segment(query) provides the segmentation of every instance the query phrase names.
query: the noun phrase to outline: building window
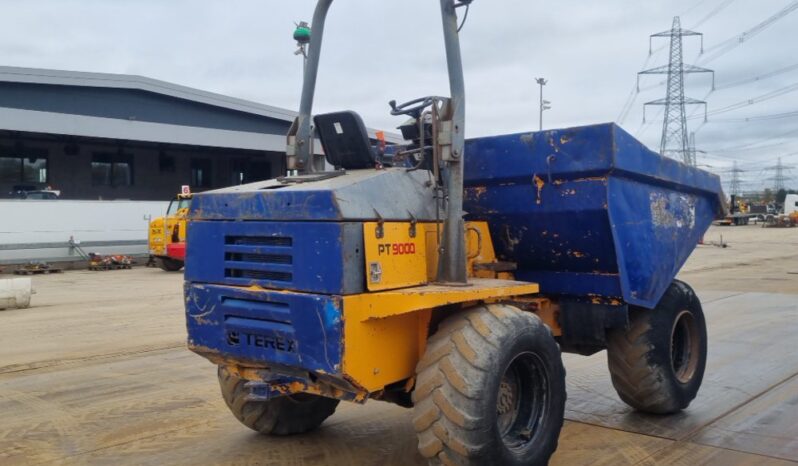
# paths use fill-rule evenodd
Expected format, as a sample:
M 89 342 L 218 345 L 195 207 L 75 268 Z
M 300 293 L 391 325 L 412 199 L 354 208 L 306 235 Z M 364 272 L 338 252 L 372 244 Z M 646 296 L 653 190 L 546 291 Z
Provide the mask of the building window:
M 191 175 L 192 173 L 191 183 L 192 187 L 201 188 L 208 188 L 212 187 L 212 179 L 211 160 L 207 159 L 191 159 Z
M 159 153 L 159 171 L 163 173 L 166 172 L 172 173 L 176 171 L 176 164 L 175 157 L 171 156 L 163 151 Z
M 267 162 L 258 160 L 236 159 L 231 161 L 231 180 L 232 184 L 237 185 L 245 184 L 268 179 L 271 177 L 271 165 Z
M 250 164 L 248 176 L 246 183 L 265 180 L 272 178 L 271 171 L 271 165 L 269 162 L 259 161 L 254 161 Z
M 113 157 L 112 154 L 94 154 L 91 163 L 91 171 L 92 185 L 97 186 L 112 186 Z
M 23 183 L 44 184 L 48 182 L 48 160 L 46 155 L 36 155 L 32 156 L 0 153 L 0 183 Z M 36 151 L 40 153 L 44 151 Z
M 231 185 L 241 185 L 245 183 L 247 179 L 247 160 L 238 159 L 231 161 Z
M 22 160 L 23 164 L 22 177 L 22 182 L 39 183 L 47 183 L 47 158 L 38 158 L 24 157 Z
M 132 186 L 133 184 L 132 162 L 114 162 L 112 166 L 112 186 Z
M 0 183 L 9 184 L 21 182 L 22 172 L 21 168 L 22 166 L 20 158 L 12 157 L 0 157 Z
M 118 153 L 114 154 L 106 153 L 97 153 L 93 155 L 91 166 L 91 171 L 92 185 L 97 186 L 111 186 L 116 187 L 133 185 L 133 157 L 129 154 Z

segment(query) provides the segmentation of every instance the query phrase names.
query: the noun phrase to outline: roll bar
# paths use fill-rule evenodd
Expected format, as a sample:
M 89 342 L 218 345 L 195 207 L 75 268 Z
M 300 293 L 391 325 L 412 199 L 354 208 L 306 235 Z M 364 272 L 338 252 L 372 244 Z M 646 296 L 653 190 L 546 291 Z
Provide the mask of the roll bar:
M 451 97 L 451 150 L 444 152 L 444 166 L 442 172 L 445 192 L 447 196 L 443 235 L 439 257 L 437 278 L 439 282 L 450 283 L 467 283 L 463 209 L 463 160 L 465 141 L 465 113 L 466 107 L 464 78 L 456 11 L 457 3 L 453 0 L 440 0 L 447 63 Z
M 467 283 L 464 234 L 463 205 L 463 159 L 465 140 L 465 87 L 457 21 L 456 8 L 470 4 L 472 0 L 440 0 L 450 91 L 451 95 L 449 120 L 443 131 L 448 133 L 442 138 L 449 147 L 442 151 L 442 174 L 446 211 L 442 241 L 440 246 L 437 281 L 445 283 Z M 312 111 L 326 17 L 333 0 L 319 0 L 314 11 L 311 37 L 304 67 L 304 75 L 299 114 L 288 133 L 287 142 L 287 169 L 308 173 L 324 171 L 324 160 L 314 154 L 313 144 Z

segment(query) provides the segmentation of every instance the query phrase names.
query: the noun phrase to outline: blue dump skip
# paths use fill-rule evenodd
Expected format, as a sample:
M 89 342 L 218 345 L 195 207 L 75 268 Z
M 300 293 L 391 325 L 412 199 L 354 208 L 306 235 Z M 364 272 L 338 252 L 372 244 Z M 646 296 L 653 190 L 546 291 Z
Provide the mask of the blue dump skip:
M 467 142 L 465 163 L 466 209 L 469 220 L 488 220 L 499 259 L 518 263 L 517 279 L 539 282 L 545 294 L 593 298 L 618 298 L 630 304 L 651 308 L 655 306 L 713 220 L 725 211 L 720 177 L 656 154 L 613 123 L 557 130 L 472 139 Z

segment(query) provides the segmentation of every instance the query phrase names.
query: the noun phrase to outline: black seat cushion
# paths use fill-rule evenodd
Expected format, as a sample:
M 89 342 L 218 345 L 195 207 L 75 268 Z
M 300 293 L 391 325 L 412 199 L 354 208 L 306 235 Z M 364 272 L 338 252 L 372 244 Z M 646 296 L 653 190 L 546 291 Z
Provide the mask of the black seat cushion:
M 366 128 L 361 117 L 353 111 L 343 111 L 314 116 L 314 121 L 328 162 L 335 167 L 347 169 L 356 169 L 371 168 L 375 166 L 375 154 L 370 142 Z

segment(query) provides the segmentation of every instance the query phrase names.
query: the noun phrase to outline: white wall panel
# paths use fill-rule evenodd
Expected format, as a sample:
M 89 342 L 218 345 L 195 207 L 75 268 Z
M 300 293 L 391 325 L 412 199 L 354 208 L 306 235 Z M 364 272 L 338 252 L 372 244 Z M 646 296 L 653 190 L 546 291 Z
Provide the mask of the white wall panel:
M 169 202 L 133 201 L 1 200 L 0 205 L 0 262 L 16 262 L 30 260 L 63 260 L 76 257 L 77 253 L 69 248 L 42 248 L 45 244 L 66 243 L 72 238 L 81 243 L 101 242 L 106 244 L 84 248 L 87 252 L 135 254 L 143 254 L 147 252 L 146 242 L 147 238 L 148 218 L 160 216 L 165 213 Z M 127 242 L 122 246 L 114 247 L 113 242 Z

